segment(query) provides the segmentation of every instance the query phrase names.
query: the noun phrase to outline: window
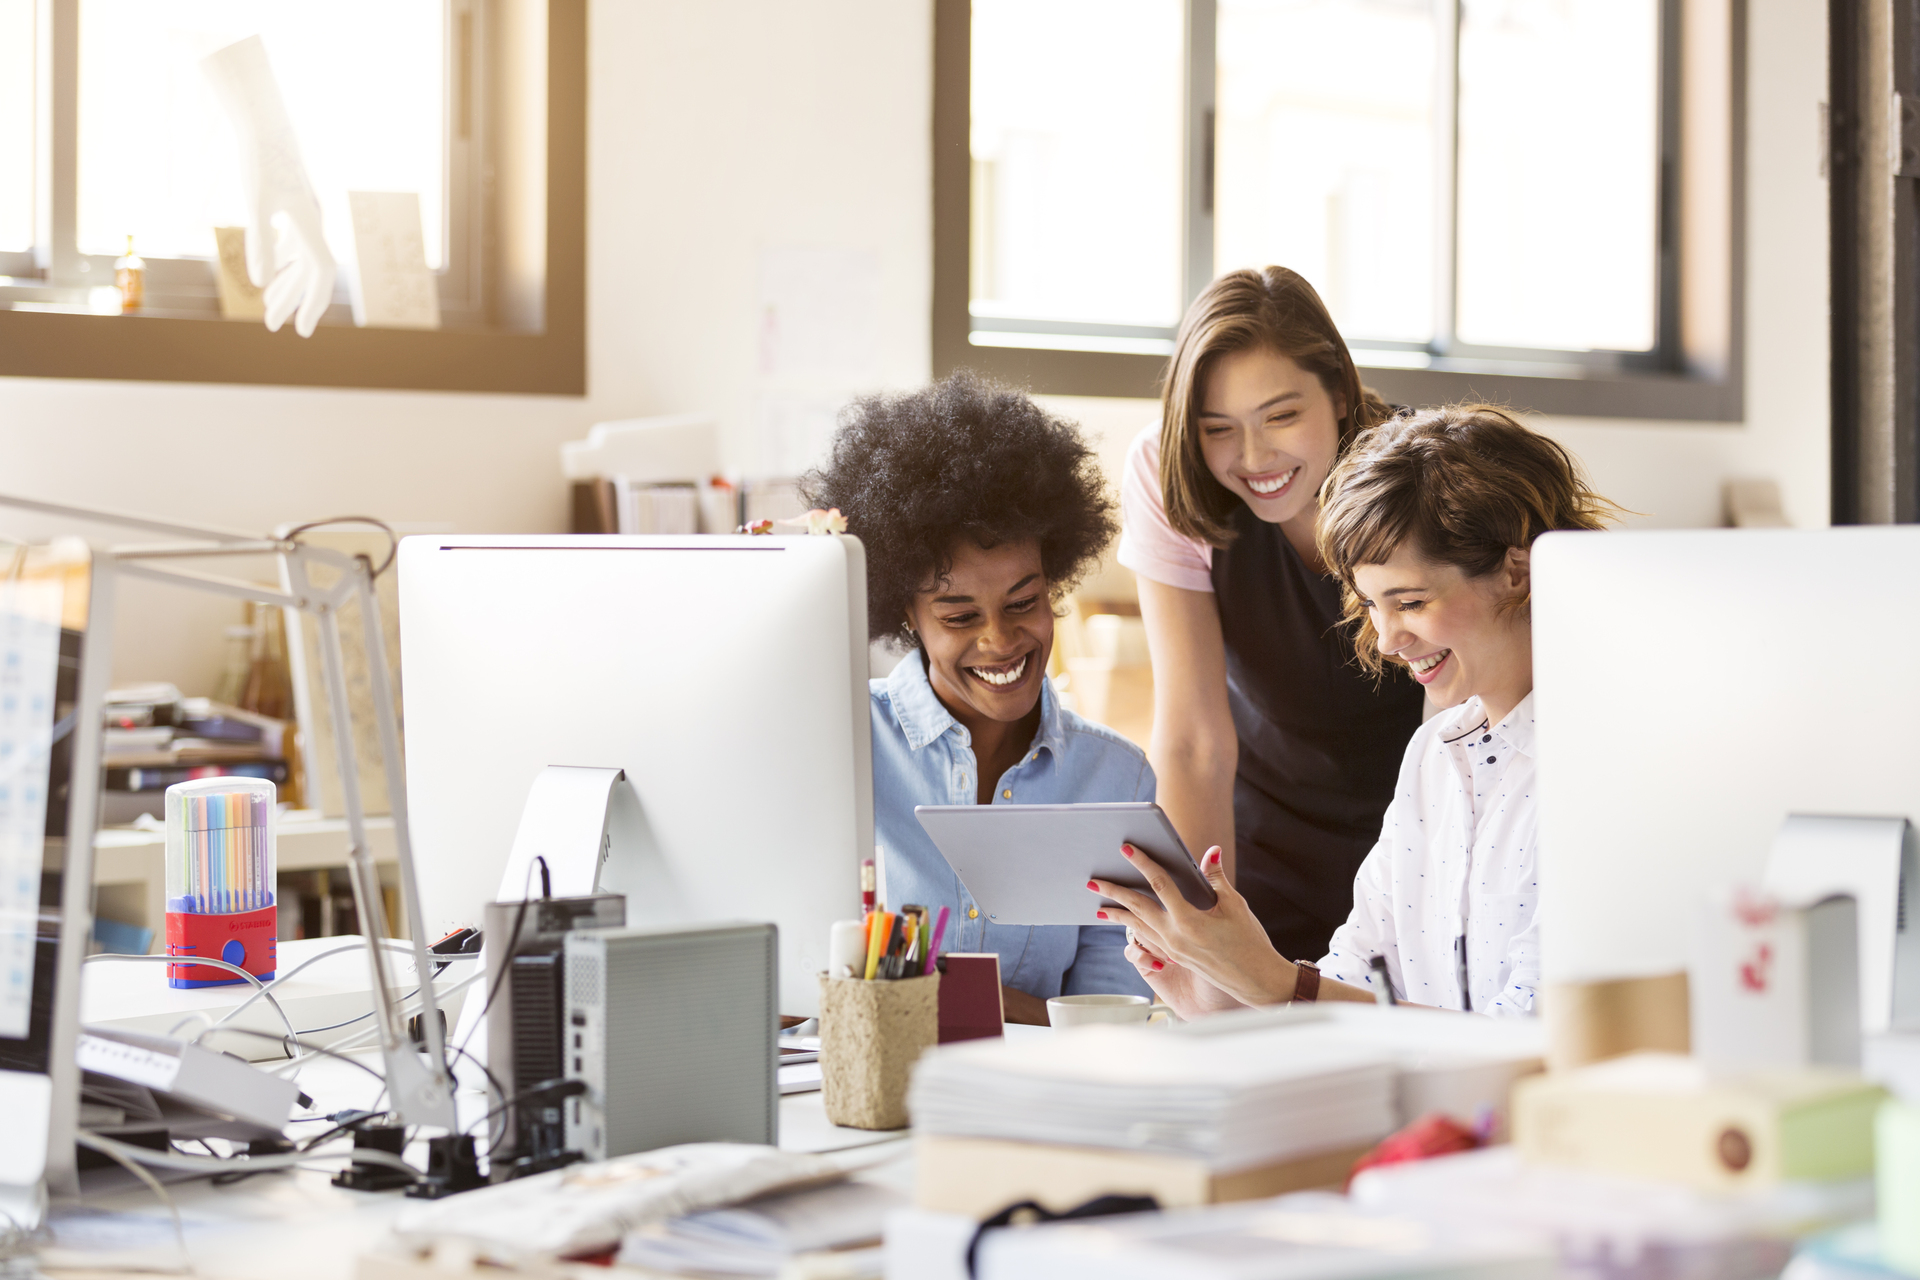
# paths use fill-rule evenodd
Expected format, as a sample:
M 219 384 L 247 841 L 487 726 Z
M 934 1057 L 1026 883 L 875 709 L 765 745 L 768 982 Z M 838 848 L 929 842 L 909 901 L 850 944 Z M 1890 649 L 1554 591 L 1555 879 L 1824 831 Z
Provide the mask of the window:
M 968 365 L 1058 393 L 1151 395 L 1185 304 L 1218 272 L 1280 262 L 1317 286 L 1373 385 L 1403 402 L 1426 403 L 1475 395 L 1555 412 L 1708 418 L 1739 417 L 1736 299 L 1734 4 L 1725 0 L 937 0 L 935 362 L 939 370 Z
M 584 224 L 584 0 L 75 0 L 0 0 L 0 373 L 562 392 L 584 392 L 582 236 Z M 253 324 L 220 325 L 214 228 L 245 225 L 247 214 L 233 133 L 199 65 L 204 55 L 253 34 L 264 42 L 320 204 L 329 246 L 340 268 L 332 304 L 314 338 L 292 343 Z M 439 331 L 354 330 L 350 294 L 354 247 L 346 193 L 361 190 L 417 193 L 427 262 L 439 283 Z M 122 316 L 105 290 L 129 241 L 147 265 L 145 306 Z

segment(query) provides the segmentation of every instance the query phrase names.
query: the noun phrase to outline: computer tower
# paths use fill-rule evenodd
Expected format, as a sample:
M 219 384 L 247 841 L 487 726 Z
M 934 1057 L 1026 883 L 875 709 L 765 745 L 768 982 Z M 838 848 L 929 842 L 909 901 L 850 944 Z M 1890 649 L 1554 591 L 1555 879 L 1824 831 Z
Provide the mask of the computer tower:
M 488 1012 L 487 1063 L 497 1094 L 489 1142 L 496 1179 L 548 1168 L 565 1150 L 564 1120 L 558 1099 L 528 1099 L 511 1106 L 505 1104 L 531 1087 L 564 1077 L 564 940 L 569 930 L 625 926 L 625 898 L 615 893 L 489 904 L 485 918 L 489 974 L 486 980 L 493 999 Z
M 566 937 L 566 1075 L 586 1082 L 586 1092 L 566 1101 L 566 1145 L 595 1160 L 691 1141 L 777 1142 L 778 937 L 775 925 L 740 923 L 649 929 L 593 930 Z

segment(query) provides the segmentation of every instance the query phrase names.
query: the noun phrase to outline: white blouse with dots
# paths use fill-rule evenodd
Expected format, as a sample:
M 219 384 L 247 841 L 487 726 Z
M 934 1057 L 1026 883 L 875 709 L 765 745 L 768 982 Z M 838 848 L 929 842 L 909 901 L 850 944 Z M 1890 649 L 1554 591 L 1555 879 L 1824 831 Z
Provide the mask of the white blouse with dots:
M 1537 909 L 1537 776 L 1533 695 L 1529 693 L 1498 726 L 1489 726 L 1478 697 L 1427 720 L 1409 742 L 1380 838 L 1355 877 L 1353 912 L 1333 936 L 1319 967 L 1326 976 L 1358 987 L 1375 987 L 1372 957 L 1384 956 L 1395 997 L 1409 1003 L 1506 1016 L 1531 1015 L 1540 978 Z

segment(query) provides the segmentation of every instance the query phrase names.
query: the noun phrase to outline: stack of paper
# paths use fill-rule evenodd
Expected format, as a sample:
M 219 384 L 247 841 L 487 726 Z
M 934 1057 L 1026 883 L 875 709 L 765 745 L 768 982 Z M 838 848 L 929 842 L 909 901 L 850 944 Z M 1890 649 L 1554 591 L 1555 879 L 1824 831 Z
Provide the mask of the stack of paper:
M 1098 1025 L 1040 1039 L 974 1042 L 945 1046 L 925 1056 L 916 1070 L 908 1104 L 918 1133 L 1117 1149 L 1195 1158 L 1217 1171 L 1246 1169 L 1377 1140 L 1395 1128 L 1395 1067 L 1391 1053 L 1307 1026 L 1263 1026 L 1240 1033 L 1197 1036 L 1158 1033 L 1140 1028 Z
M 735 1275 L 776 1275 L 792 1255 L 825 1250 L 847 1251 L 857 1246 L 870 1246 L 870 1252 L 847 1262 L 871 1264 L 857 1268 L 878 1275 L 880 1259 L 879 1243 L 886 1214 L 904 1203 L 903 1195 L 878 1184 L 850 1181 L 764 1198 L 729 1208 L 697 1212 L 628 1233 L 617 1259 L 618 1263 L 670 1274 Z
M 1370 1210 L 1329 1193 L 1303 1193 L 1270 1200 L 1161 1213 L 1126 1215 L 989 1232 L 980 1240 L 975 1273 L 979 1280 L 1299 1280 L 1553 1280 L 1562 1275 L 1553 1249 L 1496 1216 L 1445 1222 Z

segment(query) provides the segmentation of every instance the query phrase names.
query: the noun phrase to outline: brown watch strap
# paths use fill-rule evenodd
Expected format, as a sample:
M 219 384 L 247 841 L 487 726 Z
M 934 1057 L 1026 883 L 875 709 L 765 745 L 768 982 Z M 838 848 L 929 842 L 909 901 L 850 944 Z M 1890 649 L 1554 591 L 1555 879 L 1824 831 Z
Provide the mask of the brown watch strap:
M 1296 962 L 1296 989 L 1291 1002 L 1296 1003 L 1316 1002 L 1319 990 L 1321 975 L 1316 965 L 1309 962 Z

